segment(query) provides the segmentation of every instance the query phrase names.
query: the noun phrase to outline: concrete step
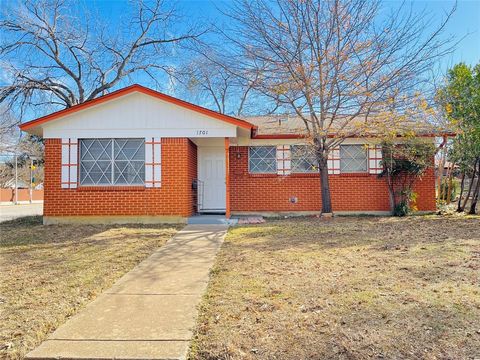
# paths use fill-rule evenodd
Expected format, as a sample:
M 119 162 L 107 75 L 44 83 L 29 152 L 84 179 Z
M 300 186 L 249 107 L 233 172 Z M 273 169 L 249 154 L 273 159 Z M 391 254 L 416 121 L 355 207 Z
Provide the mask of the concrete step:
M 192 224 L 207 225 L 211 224 L 222 225 L 227 225 L 232 226 L 237 224 L 238 223 L 238 219 L 228 219 L 223 215 L 194 215 L 196 216 L 189 217 L 187 221 L 187 224 Z

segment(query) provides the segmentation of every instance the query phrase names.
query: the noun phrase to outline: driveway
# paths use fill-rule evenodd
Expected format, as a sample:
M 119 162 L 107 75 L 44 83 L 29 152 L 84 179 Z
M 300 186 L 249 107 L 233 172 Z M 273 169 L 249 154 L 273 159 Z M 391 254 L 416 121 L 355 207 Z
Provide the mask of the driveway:
M 11 220 L 17 218 L 28 216 L 43 215 L 43 203 L 34 203 L 36 204 L 4 205 L 0 205 L 0 222 Z

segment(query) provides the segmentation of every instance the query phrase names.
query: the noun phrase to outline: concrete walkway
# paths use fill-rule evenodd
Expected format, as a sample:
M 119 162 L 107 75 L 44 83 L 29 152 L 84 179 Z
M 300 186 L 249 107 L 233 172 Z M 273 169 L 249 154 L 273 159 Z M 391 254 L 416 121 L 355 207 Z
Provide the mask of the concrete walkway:
M 0 222 L 12 220 L 18 218 L 28 216 L 34 216 L 43 214 L 43 203 L 35 203 L 31 204 L 7 205 L 0 205 Z
M 27 359 L 56 359 L 60 358 L 81 359 L 184 359 L 188 351 L 189 343 L 192 338 L 197 315 L 197 307 L 207 286 L 210 269 L 225 236 L 228 226 L 224 225 L 187 225 L 162 247 L 120 279 L 108 290 L 60 327 L 41 345 L 27 355 Z

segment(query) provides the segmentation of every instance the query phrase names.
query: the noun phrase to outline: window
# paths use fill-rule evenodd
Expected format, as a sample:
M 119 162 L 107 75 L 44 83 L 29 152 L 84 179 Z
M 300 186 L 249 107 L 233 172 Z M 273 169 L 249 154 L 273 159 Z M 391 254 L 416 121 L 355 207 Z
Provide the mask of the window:
M 310 146 L 302 145 L 292 145 L 291 148 L 291 160 L 292 172 L 299 173 L 309 173 L 318 171 L 318 164 L 313 150 Z
M 249 172 L 254 173 L 276 173 L 276 146 L 254 146 L 249 148 Z
M 351 173 L 366 172 L 367 170 L 367 151 L 364 145 L 340 145 L 340 168 L 341 172 Z
M 80 142 L 80 185 L 143 185 L 145 176 L 145 148 L 144 139 L 82 139 Z

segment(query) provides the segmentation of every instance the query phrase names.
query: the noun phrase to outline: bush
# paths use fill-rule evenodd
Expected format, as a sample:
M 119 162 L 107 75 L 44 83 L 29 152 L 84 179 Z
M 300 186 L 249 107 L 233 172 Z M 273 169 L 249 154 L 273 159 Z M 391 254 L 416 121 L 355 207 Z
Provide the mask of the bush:
M 417 209 L 416 204 L 416 199 L 417 195 L 412 191 L 415 180 L 420 179 L 428 168 L 432 166 L 435 149 L 433 143 L 414 137 L 410 137 L 398 144 L 396 140 L 384 140 L 381 145 L 382 146 L 383 156 L 382 162 L 383 170 L 379 177 L 385 177 L 386 179 L 390 196 L 392 212 L 394 216 L 404 216 Z
M 396 205 L 393 211 L 393 215 L 398 217 L 402 217 L 407 215 L 409 214 L 411 210 L 409 205 L 407 201 L 402 201 Z
M 410 190 L 405 190 L 402 195 L 402 200 L 397 204 L 395 206 L 393 210 L 393 215 L 396 216 L 400 217 L 409 215 L 412 211 L 417 211 L 418 209 L 416 203 L 418 195 L 418 194 Z

